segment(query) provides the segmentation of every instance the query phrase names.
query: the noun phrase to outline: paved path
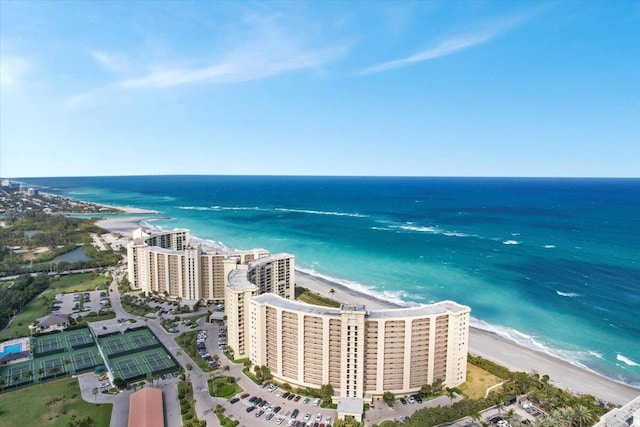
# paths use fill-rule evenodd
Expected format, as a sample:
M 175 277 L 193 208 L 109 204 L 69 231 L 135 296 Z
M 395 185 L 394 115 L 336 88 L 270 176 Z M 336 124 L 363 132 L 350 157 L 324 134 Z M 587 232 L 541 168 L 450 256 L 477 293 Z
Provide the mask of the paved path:
M 243 365 L 230 362 L 222 353 L 218 347 L 217 340 L 220 326 L 216 323 L 211 324 L 206 322 L 207 317 L 198 319 L 198 327 L 193 329 L 180 324 L 178 328 L 179 332 L 201 329 L 207 331 L 206 347 L 210 354 L 219 354 L 222 366 L 229 366 L 229 372 L 215 372 L 234 377 L 245 393 L 262 398 L 283 408 L 270 422 L 265 419 L 266 414 L 259 418 L 255 418 L 256 411 L 247 414 L 246 409 L 250 405 L 246 399 L 232 405 L 227 399 L 211 397 L 208 392 L 207 380 L 213 373 L 203 372 L 197 365 L 177 344 L 173 339 L 179 334 L 168 334 L 161 325 L 161 319 L 149 319 L 129 314 L 122 307 L 116 282 L 126 273 L 120 268 L 113 273 L 114 279 L 110 287 L 111 304 L 117 318 L 134 318 L 139 322 L 144 322 L 157 337 L 183 368 L 189 363 L 193 368 L 185 372 L 192 384 L 196 403 L 196 413 L 199 419 L 206 420 L 208 427 L 221 426 L 213 411 L 218 403 L 225 407 L 225 415 L 240 422 L 239 427 L 267 427 L 276 426 L 275 421 L 279 416 L 283 416 L 288 420 L 294 409 L 298 409 L 300 413 L 296 419 L 301 420 L 307 412 L 313 420 L 320 413 L 324 421 L 330 416 L 334 421 L 337 417 L 337 410 L 314 407 L 310 403 L 303 405 L 303 398 L 298 402 L 290 401 L 277 396 L 277 392 L 269 393 L 267 389 L 255 384 L 242 373 Z M 90 373 L 79 376 L 83 399 L 88 402 L 113 403 L 113 409 L 110 427 L 121 427 L 127 425 L 129 406 L 129 397 L 134 390 L 125 390 L 117 395 L 93 394 L 92 390 L 98 385 L 97 377 Z M 398 401 L 392 410 L 382 401 L 377 401 L 365 415 L 366 426 L 377 424 L 386 419 L 394 419 L 405 416 L 410 416 L 419 408 L 449 405 L 452 401 L 447 397 L 442 397 L 420 404 L 401 405 Z M 178 377 L 167 380 L 161 380 L 154 385 L 162 389 L 165 408 L 166 427 L 178 427 L 182 425 L 177 390 Z M 201 312 L 207 311 L 204 307 Z

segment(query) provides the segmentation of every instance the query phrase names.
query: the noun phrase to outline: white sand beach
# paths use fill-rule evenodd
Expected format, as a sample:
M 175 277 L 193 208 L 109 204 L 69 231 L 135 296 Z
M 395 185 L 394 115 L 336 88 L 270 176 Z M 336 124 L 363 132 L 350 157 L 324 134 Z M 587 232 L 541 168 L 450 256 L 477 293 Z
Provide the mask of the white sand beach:
M 585 369 L 575 366 L 555 357 L 520 346 L 495 334 L 471 327 L 470 334 L 469 352 L 478 355 L 507 367 L 513 371 L 536 372 L 542 375 L 549 375 L 551 382 L 557 386 L 577 394 L 589 394 L 606 402 L 622 405 L 640 395 L 640 390 L 614 381 Z M 296 284 L 323 295 L 345 303 L 365 305 L 368 309 L 389 309 L 399 307 L 395 304 L 357 291 L 337 283 L 310 275 L 297 269 L 296 274 Z M 110 231 L 128 236 L 132 236 L 132 231 L 139 227 L 139 223 L 150 217 L 138 218 L 115 218 L 97 221 L 97 225 Z

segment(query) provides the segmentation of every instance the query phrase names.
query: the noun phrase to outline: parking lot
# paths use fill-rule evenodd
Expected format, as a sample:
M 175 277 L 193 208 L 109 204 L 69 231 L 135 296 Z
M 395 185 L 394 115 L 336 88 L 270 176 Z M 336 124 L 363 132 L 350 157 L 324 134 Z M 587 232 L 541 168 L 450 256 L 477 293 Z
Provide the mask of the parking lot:
M 56 294 L 52 308 L 52 314 L 63 314 L 68 315 L 79 312 L 83 313 L 96 312 L 108 305 L 109 298 L 107 295 L 106 291 L 90 291 L 84 292 Z M 82 310 L 79 309 L 82 305 Z
M 225 414 L 231 418 L 240 421 L 240 425 L 249 426 L 266 426 L 281 425 L 289 427 L 330 427 L 337 414 L 336 410 L 319 408 L 320 399 L 298 395 L 279 388 L 274 385 L 258 388 L 254 393 L 244 392 L 227 400 L 224 405 L 226 409 Z

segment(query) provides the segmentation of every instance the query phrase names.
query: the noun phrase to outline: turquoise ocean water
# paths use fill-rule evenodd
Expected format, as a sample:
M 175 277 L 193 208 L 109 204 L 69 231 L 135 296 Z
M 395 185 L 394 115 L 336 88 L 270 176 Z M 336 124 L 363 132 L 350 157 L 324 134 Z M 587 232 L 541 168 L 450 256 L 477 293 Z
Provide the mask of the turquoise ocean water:
M 272 252 L 289 252 L 296 255 L 296 263 L 302 270 L 402 304 L 420 304 L 449 299 L 471 306 L 474 326 L 493 331 L 522 345 L 551 354 L 619 381 L 640 387 L 640 179 L 547 179 L 315 177 L 142 176 L 130 177 L 44 178 L 20 179 L 47 192 L 86 201 L 159 210 L 162 217 L 151 224 L 166 229 L 185 227 L 202 240 L 211 240 L 232 248 L 264 247 Z

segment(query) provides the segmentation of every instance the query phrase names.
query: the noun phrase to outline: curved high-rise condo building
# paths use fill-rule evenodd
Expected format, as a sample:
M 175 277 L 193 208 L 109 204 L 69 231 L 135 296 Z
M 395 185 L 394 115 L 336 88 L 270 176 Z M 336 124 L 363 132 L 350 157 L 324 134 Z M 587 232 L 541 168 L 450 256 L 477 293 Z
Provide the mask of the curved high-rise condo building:
M 153 233 L 138 230 L 128 247 L 129 279 L 134 288 L 185 300 L 224 301 L 229 345 L 235 358 L 249 358 L 254 365 L 267 366 L 276 380 L 300 387 L 318 388 L 329 383 L 336 392 L 339 413 L 360 416 L 363 402 L 379 398 L 388 391 L 400 396 L 415 393 L 425 385 L 440 381 L 446 387 L 454 387 L 464 383 L 466 376 L 470 308 L 450 301 L 445 301 L 425 306 L 382 310 L 368 310 L 365 306 L 344 304 L 339 308 L 322 307 L 295 301 L 295 257 L 289 254 L 271 254 L 261 249 L 227 252 L 203 250 L 201 246 L 191 244 L 188 230 Z

